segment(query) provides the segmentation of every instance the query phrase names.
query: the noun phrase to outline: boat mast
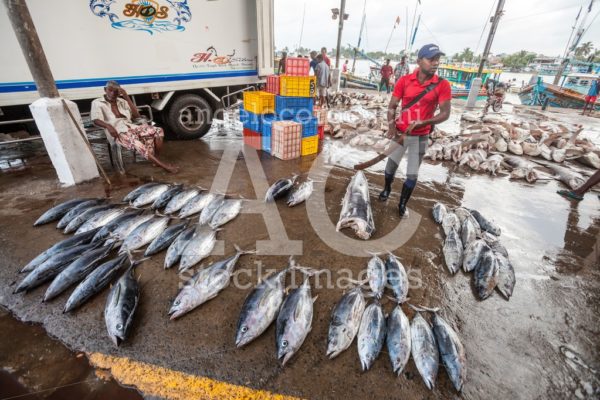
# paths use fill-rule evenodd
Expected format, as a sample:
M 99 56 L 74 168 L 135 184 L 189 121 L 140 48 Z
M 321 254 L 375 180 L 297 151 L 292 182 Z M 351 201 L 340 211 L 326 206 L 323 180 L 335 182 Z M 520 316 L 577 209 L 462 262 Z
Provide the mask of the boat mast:
M 588 17 L 591 12 L 593 3 L 597 0 L 590 0 L 590 2 L 586 12 L 580 22 L 576 33 L 574 38 L 569 47 L 568 53 L 562 61 L 560 66 L 554 79 L 554 85 L 558 85 L 563 73 L 565 70 L 569 62 L 569 60 L 573 55 L 575 51 L 585 32 L 585 23 Z
M 361 25 L 359 35 L 357 47 L 354 50 L 354 55 L 352 67 L 351 71 L 353 75 L 355 72 L 355 65 L 357 53 L 357 49 L 360 49 L 361 40 L 366 18 L 366 0 L 365 1 L 363 7 L 363 13 Z

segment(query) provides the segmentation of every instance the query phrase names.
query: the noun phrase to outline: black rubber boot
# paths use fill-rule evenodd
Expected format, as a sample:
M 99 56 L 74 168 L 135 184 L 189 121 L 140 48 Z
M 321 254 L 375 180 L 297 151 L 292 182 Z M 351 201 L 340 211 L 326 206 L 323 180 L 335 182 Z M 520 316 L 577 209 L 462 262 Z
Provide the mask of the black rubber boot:
M 414 187 L 408 187 L 405 182 L 402 188 L 400 201 L 399 202 L 399 215 L 402 219 L 406 213 L 406 207 L 412 193 L 414 189 Z
M 385 173 L 385 181 L 384 190 L 380 193 L 379 198 L 380 201 L 386 201 L 388 198 L 391 192 L 391 186 L 394 179 L 394 175 L 389 174 Z

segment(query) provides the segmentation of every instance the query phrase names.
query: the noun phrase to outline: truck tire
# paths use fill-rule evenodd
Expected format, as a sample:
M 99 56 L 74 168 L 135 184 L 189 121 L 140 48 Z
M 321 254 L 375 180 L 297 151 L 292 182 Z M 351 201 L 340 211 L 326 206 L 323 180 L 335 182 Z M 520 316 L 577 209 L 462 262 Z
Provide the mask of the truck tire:
M 192 94 L 185 94 L 175 99 L 167 110 L 166 121 L 172 134 L 179 140 L 190 140 L 197 139 L 205 135 L 210 128 L 213 116 L 213 111 L 210 105 L 205 99 L 200 96 Z

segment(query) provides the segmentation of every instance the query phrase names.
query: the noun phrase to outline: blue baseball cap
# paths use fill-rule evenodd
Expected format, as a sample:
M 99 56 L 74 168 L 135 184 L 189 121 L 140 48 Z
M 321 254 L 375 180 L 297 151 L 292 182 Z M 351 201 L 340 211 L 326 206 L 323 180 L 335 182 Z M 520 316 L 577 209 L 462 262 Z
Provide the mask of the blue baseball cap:
M 439 48 L 436 44 L 429 44 L 425 45 L 419 50 L 417 58 L 424 58 L 431 59 L 439 55 L 445 55 L 445 53 L 441 52 Z

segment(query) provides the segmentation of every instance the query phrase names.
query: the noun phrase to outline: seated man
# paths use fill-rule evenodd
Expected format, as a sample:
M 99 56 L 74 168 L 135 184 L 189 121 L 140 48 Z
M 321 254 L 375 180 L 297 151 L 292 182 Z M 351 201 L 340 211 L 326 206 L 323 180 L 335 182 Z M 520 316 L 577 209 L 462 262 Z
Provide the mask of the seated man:
M 163 143 L 164 134 L 162 129 L 145 123 L 135 124 L 131 121 L 140 118 L 140 114 L 125 90 L 115 81 L 108 81 L 104 89 L 106 95 L 93 101 L 91 107 L 91 120 L 98 126 L 106 129 L 109 134 L 114 138 L 117 144 L 136 152 L 148 160 L 170 172 L 177 172 L 177 167 L 162 161 L 157 158 Z

